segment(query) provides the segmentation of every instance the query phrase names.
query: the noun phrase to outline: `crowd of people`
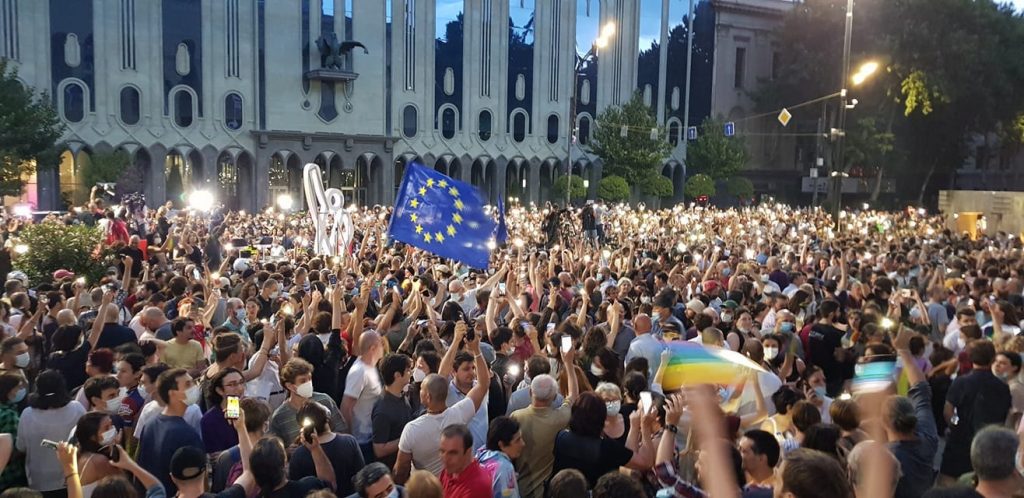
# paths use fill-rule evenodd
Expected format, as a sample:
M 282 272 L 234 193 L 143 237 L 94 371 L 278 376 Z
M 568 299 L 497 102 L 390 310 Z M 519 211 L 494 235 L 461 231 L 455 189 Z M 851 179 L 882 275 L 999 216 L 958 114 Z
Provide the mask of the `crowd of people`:
M 577 208 L 512 205 L 504 213 L 509 239 L 494 244 L 489 269 L 472 268 L 388 239 L 389 207 L 348 208 L 356 229 L 353 244 L 338 257 L 313 254 L 313 226 L 305 213 L 143 208 L 136 202 L 113 207 L 93 198 L 88 206 L 38 222 L 97 225 L 112 255 L 106 277 L 92 282 L 66 268 L 33 283 L 13 263 L 0 306 L 0 497 L 208 497 L 515 498 L 758 497 L 823 498 L 1010 497 L 1024 493 L 1024 465 L 1018 452 L 1023 411 L 1024 254 L 1019 236 L 998 233 L 976 239 L 944 229 L 944 218 L 913 209 L 896 212 L 843 211 L 837 229 L 824 211 L 774 204 L 724 210 L 684 204 L 670 209 L 590 204 Z M 735 381 L 715 385 L 672 376 L 674 343 L 735 352 Z M 7 225 L 10 246 L 24 224 Z

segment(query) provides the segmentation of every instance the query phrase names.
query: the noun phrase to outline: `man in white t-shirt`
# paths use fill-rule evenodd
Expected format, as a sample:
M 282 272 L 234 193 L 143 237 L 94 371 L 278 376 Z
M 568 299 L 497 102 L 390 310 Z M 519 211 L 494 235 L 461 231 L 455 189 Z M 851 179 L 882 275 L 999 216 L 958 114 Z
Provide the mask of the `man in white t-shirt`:
M 384 393 L 376 365 L 383 355 L 383 345 L 380 337 L 375 331 L 368 331 L 359 336 L 358 343 L 359 357 L 354 361 L 346 378 L 344 394 L 340 409 L 351 433 L 357 441 L 366 461 L 373 461 L 374 457 L 372 446 L 373 431 L 372 426 L 372 411 L 374 406 Z
M 439 452 L 440 440 L 439 435 L 444 428 L 456 424 L 468 424 L 485 402 L 490 382 L 487 365 L 480 351 L 480 335 L 472 341 L 467 341 L 467 349 L 474 355 L 478 381 L 462 400 L 448 408 L 449 382 L 444 377 L 434 374 L 428 375 L 423 382 L 420 392 L 422 406 L 426 407 L 426 413 L 406 425 L 399 440 L 399 451 L 395 467 L 395 481 L 403 485 L 408 479 L 413 467 L 439 475 L 443 467 Z M 466 331 L 466 325 L 460 321 L 456 328 L 456 339 L 452 343 L 457 345 Z

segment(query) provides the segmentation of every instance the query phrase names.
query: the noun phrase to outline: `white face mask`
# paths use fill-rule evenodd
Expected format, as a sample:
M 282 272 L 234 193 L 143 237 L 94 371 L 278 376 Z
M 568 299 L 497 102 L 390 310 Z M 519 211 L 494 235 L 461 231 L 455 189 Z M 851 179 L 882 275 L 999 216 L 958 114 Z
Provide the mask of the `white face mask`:
M 605 374 L 605 370 L 595 364 L 592 364 L 590 369 L 591 373 L 595 376 L 600 377 Z
M 119 396 L 106 401 L 106 412 L 110 414 L 117 414 L 119 411 L 122 403 L 123 397 Z
M 102 433 L 100 442 L 102 446 L 109 446 L 114 443 L 114 439 L 116 435 L 116 429 L 112 427 L 108 430 Z
M 297 386 L 296 390 L 296 394 L 301 397 L 308 399 L 312 397 L 313 393 L 313 385 L 311 381 L 308 381 L 304 383 Z
M 764 355 L 765 359 L 769 360 L 773 360 L 778 356 L 779 352 L 779 348 L 773 348 L 765 347 L 764 350 Z
M 606 408 L 608 416 L 613 416 L 619 414 L 621 407 L 621 401 L 614 401 L 610 402 L 606 402 Z
M 30 362 L 30 356 L 28 352 L 24 352 L 16 356 L 15 361 L 15 366 L 19 368 L 24 368 L 28 366 Z
M 725 323 L 731 323 L 733 319 L 733 317 L 731 313 L 723 313 L 721 316 L 721 321 Z
M 426 372 L 420 368 L 416 367 L 413 371 L 412 376 L 414 382 L 419 383 L 424 380 L 426 376 Z
M 197 404 L 199 401 L 201 393 L 200 387 L 198 385 L 194 385 L 186 391 L 186 395 L 185 404 L 189 406 Z

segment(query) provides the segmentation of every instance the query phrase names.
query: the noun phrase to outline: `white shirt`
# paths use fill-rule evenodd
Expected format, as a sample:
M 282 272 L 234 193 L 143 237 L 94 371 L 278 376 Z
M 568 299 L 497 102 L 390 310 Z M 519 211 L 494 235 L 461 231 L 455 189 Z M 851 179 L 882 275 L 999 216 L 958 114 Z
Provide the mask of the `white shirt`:
M 273 361 L 268 360 L 260 376 L 246 383 L 245 390 L 245 396 L 259 399 L 268 403 L 272 412 L 278 408 L 284 401 L 287 398 L 286 393 L 280 383 L 278 365 Z M 255 355 L 249 359 L 248 368 L 251 369 L 256 357 Z
M 372 420 L 373 407 L 380 398 L 383 392 L 380 377 L 376 368 L 363 362 L 361 358 L 356 358 L 346 378 L 344 397 L 357 399 L 353 409 L 353 420 L 345 422 L 352 428 L 352 434 L 361 445 L 371 442 L 373 437 Z
M 438 414 L 425 414 L 407 424 L 403 430 L 399 440 L 399 450 L 404 453 L 411 454 L 414 468 L 418 470 L 427 470 L 436 476 L 440 475 L 443 465 L 440 459 L 439 449 L 440 445 L 440 435 L 444 428 L 458 424 L 468 424 L 475 415 L 473 400 L 466 398 Z
M 163 411 L 163 407 L 160 407 L 155 400 L 150 400 L 143 408 L 140 413 L 135 427 L 134 436 L 140 438 L 144 427 L 158 415 Z M 193 428 L 201 438 L 201 423 L 202 413 L 198 405 L 190 405 L 187 408 L 183 418 L 187 424 Z
M 943 346 L 952 351 L 956 355 L 960 353 L 964 348 L 966 346 L 960 338 L 960 334 L 958 322 L 955 320 L 948 325 L 946 334 L 943 339 Z
M 473 437 L 473 450 L 474 452 L 486 444 L 489 425 L 488 404 L 486 398 L 469 423 L 468 427 Z M 454 380 L 449 382 L 449 393 L 446 402 L 450 408 L 468 397 L 456 387 Z M 478 385 L 475 380 L 473 386 Z

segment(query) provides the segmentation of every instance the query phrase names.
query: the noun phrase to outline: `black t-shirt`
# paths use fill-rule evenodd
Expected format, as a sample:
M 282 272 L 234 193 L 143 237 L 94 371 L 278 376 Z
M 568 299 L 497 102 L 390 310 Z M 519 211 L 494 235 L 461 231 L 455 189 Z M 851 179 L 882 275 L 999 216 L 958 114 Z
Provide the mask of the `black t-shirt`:
M 218 493 L 203 493 L 199 498 L 245 498 L 247 496 L 243 487 L 239 485 L 233 485 Z
M 632 459 L 632 451 L 627 448 L 620 442 L 606 438 L 588 437 L 578 435 L 568 430 L 563 430 L 556 438 L 554 450 L 555 456 L 554 465 L 552 474 L 556 474 L 561 470 L 568 468 L 579 470 L 588 479 L 588 488 L 592 489 L 601 476 L 624 465 Z
M 259 310 L 257 316 L 261 319 L 269 319 L 273 314 L 273 299 L 264 299 L 263 295 L 259 295 L 255 298 L 259 304 Z
M 835 349 L 842 347 L 843 332 L 832 325 L 817 323 L 812 326 L 808 338 L 810 364 L 818 366 L 822 369 L 828 383 L 832 384 L 842 382 L 844 375 L 843 363 L 835 359 Z
M 104 348 L 113 349 L 123 344 L 130 342 L 137 342 L 137 337 L 132 329 L 116 323 L 108 323 L 103 326 L 99 339 L 97 341 L 97 349 Z
M 291 481 L 283 488 L 263 495 L 267 498 L 304 498 L 311 491 L 331 489 L 331 485 L 315 478 L 316 471 L 313 467 L 313 461 L 305 447 L 299 447 L 288 464 L 289 476 L 293 476 L 297 473 L 308 475 L 299 480 Z M 358 457 L 358 460 L 350 460 L 339 462 L 336 458 L 337 453 L 333 453 L 326 447 L 341 438 L 340 437 L 324 446 L 324 450 L 334 466 L 334 482 L 339 484 L 337 494 L 341 496 L 347 496 L 353 493 L 352 488 L 352 477 L 362 466 L 362 455 L 359 451 L 359 446 L 355 444 L 355 438 L 349 437 L 355 449 L 355 455 L 347 458 Z M 305 460 L 302 464 L 301 472 L 295 472 L 296 460 L 300 455 L 304 456 Z M 353 466 L 355 469 L 342 473 L 338 473 L 338 465 Z M 306 469 L 310 473 L 305 473 Z
M 91 348 L 91 343 L 85 340 L 80 347 L 68 352 L 58 352 L 52 353 L 46 363 L 47 368 L 59 371 L 65 379 L 68 390 L 72 390 L 83 385 L 88 376 L 85 371 L 86 364 Z
M 406 424 L 412 420 L 412 411 L 410 406 L 404 398 L 395 396 L 386 390 L 383 395 L 374 406 L 372 414 L 373 444 L 384 444 L 399 439 Z M 393 468 L 398 453 L 379 459 L 382 463 L 386 464 L 389 468 Z
M 1011 403 L 1011 396 L 1008 385 L 994 376 L 989 368 L 972 370 L 969 374 L 957 377 L 950 386 L 945 399 L 956 409 L 956 414 L 959 419 L 957 424 L 950 427 L 949 441 L 958 443 L 968 450 L 971 441 L 978 430 L 990 424 L 1004 425 Z

